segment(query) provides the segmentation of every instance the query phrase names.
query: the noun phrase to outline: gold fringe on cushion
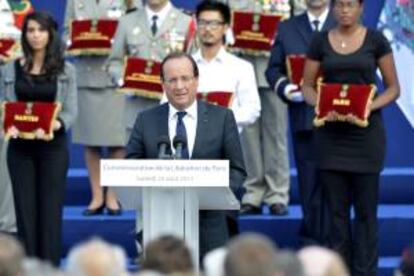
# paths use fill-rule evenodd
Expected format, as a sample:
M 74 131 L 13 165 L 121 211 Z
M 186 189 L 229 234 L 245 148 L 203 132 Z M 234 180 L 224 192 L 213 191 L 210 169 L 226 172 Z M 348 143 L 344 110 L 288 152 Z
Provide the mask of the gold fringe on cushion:
M 157 100 L 161 100 L 163 95 L 163 92 L 153 91 L 141 89 L 133 88 L 119 88 L 118 87 L 117 92 L 128 95 L 133 94 L 137 96 Z

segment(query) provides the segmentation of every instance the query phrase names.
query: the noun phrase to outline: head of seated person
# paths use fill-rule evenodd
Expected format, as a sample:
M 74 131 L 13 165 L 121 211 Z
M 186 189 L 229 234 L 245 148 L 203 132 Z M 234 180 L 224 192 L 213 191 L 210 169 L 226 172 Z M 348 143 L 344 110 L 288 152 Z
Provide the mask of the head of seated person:
M 171 235 L 166 235 L 149 242 L 145 249 L 144 254 L 145 257 L 141 267 L 145 271 L 149 271 L 158 272 L 164 274 L 194 275 L 194 266 L 190 250 L 182 239 L 176 237 Z
M 301 261 L 303 265 L 306 276 L 348 276 L 349 274 L 345 265 L 340 255 L 333 251 L 329 249 L 317 246 L 310 246 L 302 249 L 298 252 L 298 256 Z
M 262 235 L 256 234 L 243 234 L 230 241 L 224 265 L 225 275 L 228 276 L 247 276 L 251 275 L 274 276 L 282 275 L 276 263 L 277 255 L 277 248 L 270 239 Z
M 75 247 L 70 251 L 66 271 L 67 275 L 86 276 L 119 276 L 128 275 L 126 264 L 126 255 L 123 249 L 119 246 L 113 245 L 99 239 L 94 239 L 81 244 Z
M 24 250 L 21 244 L 12 236 L 5 234 L 0 234 L 0 275 L 5 276 L 21 276 L 23 272 L 23 260 L 25 255 Z

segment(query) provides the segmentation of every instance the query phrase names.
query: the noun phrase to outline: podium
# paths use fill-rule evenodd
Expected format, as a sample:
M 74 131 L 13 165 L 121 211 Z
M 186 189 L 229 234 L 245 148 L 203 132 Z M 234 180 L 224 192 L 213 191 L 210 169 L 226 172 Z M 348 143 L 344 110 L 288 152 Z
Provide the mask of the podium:
M 199 210 L 238 210 L 241 206 L 229 187 L 229 160 L 125 160 L 103 159 L 101 163 L 101 186 L 124 187 L 137 188 L 141 190 L 142 195 L 139 203 L 142 207 L 143 221 L 143 231 L 144 247 L 149 241 L 166 234 L 176 235 L 184 239 L 192 251 L 195 267 L 199 267 Z

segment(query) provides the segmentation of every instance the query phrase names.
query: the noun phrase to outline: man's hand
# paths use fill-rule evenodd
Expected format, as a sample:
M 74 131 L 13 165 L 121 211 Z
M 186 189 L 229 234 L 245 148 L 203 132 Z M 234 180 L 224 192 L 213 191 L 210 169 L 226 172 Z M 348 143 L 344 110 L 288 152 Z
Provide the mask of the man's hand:
M 304 102 L 304 98 L 302 92 L 297 89 L 299 89 L 298 85 L 294 84 L 287 84 L 285 88 L 284 89 L 284 94 L 289 101 L 298 103 L 303 102 Z

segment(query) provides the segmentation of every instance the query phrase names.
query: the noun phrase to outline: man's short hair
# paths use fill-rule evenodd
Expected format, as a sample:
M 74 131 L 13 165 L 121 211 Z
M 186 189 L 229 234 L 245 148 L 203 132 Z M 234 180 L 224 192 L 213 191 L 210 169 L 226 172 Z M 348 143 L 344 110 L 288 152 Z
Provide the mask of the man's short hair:
M 23 248 L 19 242 L 12 236 L 0 233 L 0 275 L 5 276 L 14 276 L 19 275 L 22 271 L 22 265 L 25 254 Z
M 197 5 L 196 10 L 196 18 L 199 19 L 200 14 L 205 11 L 214 11 L 219 12 L 224 22 L 224 23 L 229 25 L 231 20 L 231 12 L 229 6 L 223 3 L 217 1 L 213 1 L 207 0 L 206 1 L 202 1 Z
M 171 235 L 164 235 L 148 243 L 146 247 L 144 256 L 145 256 L 142 266 L 143 270 L 151 270 L 165 274 L 180 273 L 190 274 L 194 272 L 194 266 L 190 250 L 182 239 L 176 237 Z
M 225 260 L 225 276 L 248 276 L 253 275 L 270 276 L 274 276 L 278 270 L 276 264 L 276 248 L 272 241 L 263 235 L 255 234 L 243 234 L 231 241 L 230 242 L 228 248 L 228 253 Z
M 185 58 L 189 60 L 191 62 L 193 69 L 193 75 L 194 77 L 198 77 L 199 76 L 199 72 L 197 64 L 190 54 L 189 56 L 189 54 L 182 52 L 172 52 L 172 53 L 166 56 L 161 63 L 161 74 L 160 76 L 162 81 L 164 81 L 165 80 L 164 67 L 166 63 L 170 60 L 177 59 Z
M 120 246 L 112 245 L 100 239 L 92 239 L 73 248 L 69 254 L 67 266 L 67 271 L 68 275 L 85 276 L 93 275 L 110 276 L 126 275 L 127 271 L 126 266 L 126 255 L 124 251 Z

